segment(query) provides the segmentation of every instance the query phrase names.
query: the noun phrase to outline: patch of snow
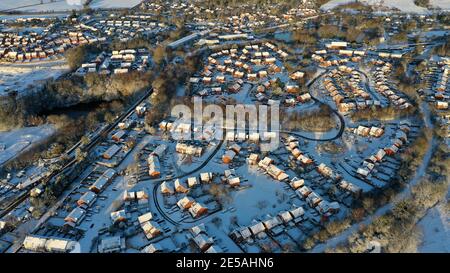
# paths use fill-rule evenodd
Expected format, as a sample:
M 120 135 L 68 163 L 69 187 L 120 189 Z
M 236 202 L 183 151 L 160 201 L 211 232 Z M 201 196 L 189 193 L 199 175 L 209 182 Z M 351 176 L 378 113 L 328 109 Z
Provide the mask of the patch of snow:
M 0 132 L 0 141 L 1 145 L 4 145 L 5 149 L 0 152 L 0 165 L 20 154 L 28 148 L 34 143 L 38 142 L 48 137 L 54 133 L 54 127 L 50 125 L 42 125 L 44 126 L 31 127 L 27 127 L 19 129 L 4 132 Z
M 349 3 L 354 2 L 354 0 L 332 0 L 324 4 L 320 7 L 323 10 L 330 10 L 335 8 L 340 5 L 348 4 Z
M 418 6 L 414 4 L 414 0 L 362 0 L 361 3 L 372 5 L 381 5 L 386 7 L 399 9 L 400 11 L 410 13 L 424 13 L 428 11 L 427 9 Z M 356 1 L 352 0 L 332 0 L 327 3 L 321 6 L 321 9 L 326 10 L 330 10 L 340 5 L 351 3 Z M 448 5 L 447 1 L 441 0 L 437 0 L 439 6 L 440 5 L 445 2 L 442 6 Z
M 424 253 L 448 253 L 450 250 L 450 225 L 448 212 L 443 204 L 439 204 L 439 205 L 429 210 L 425 216 L 418 224 L 423 231 L 422 244 L 419 246 L 418 251 Z
M 66 0 L 67 2 L 67 4 L 72 5 L 82 5 L 87 1 L 85 0 Z
M 133 7 L 137 5 L 142 1 L 140 0 L 129 0 L 125 1 L 121 0 L 94 0 L 90 5 L 91 8 L 129 8 Z
M 0 65 L 0 95 L 7 90 L 14 90 L 20 92 L 27 89 L 28 86 L 36 84 L 36 81 L 39 81 L 51 78 L 56 78 L 60 76 L 69 70 L 67 64 L 60 62 L 50 62 L 46 63 L 40 63 L 34 64 L 34 63 L 26 65 L 22 64 Z
M 19 18 L 25 18 L 23 19 L 30 18 L 57 18 L 62 19 L 67 17 L 68 15 L 67 13 L 61 12 L 59 13 L 39 14 L 40 15 L 30 14 L 14 14 L 0 15 L 0 20 L 13 21 L 18 19 Z
M 446 10 L 450 10 L 450 1 L 446 0 L 430 0 L 430 5 L 433 7 L 442 8 L 440 9 Z
M 79 9 L 83 8 L 83 4 L 84 0 L 59 0 L 52 2 L 49 0 L 44 0 L 42 5 L 40 0 L 2 0 L 1 6 L 0 10 L 10 10 L 19 11 L 34 12 L 57 11 L 67 11 L 75 9 Z

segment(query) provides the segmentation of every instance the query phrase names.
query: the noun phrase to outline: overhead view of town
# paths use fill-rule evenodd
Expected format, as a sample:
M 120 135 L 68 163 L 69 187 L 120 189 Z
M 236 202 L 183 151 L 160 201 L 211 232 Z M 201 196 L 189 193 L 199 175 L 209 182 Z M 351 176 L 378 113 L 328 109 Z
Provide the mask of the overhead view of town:
M 58 253 L 450 253 L 450 79 L 450 0 L 0 0 L 0 253 Z

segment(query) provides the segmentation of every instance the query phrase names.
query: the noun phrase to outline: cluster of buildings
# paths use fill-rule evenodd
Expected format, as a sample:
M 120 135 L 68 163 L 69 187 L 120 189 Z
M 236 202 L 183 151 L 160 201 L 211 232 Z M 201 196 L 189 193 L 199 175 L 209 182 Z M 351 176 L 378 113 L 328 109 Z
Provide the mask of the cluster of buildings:
M 224 252 L 222 248 L 218 245 L 213 236 L 210 236 L 207 229 L 204 224 L 200 224 L 191 228 L 190 227 L 188 236 L 190 241 L 194 244 L 198 251 L 204 253 L 220 253 Z
M 153 152 L 149 155 L 147 159 L 148 169 L 149 176 L 152 178 L 156 178 L 160 177 L 161 173 L 161 167 L 160 160 L 164 155 L 168 145 L 162 144 L 158 146 L 157 146 Z
M 371 95 L 364 88 L 361 82 L 361 77 L 359 72 L 345 65 L 341 65 L 336 69 L 331 70 L 326 76 L 323 81 L 324 86 L 335 103 L 339 111 L 345 113 L 358 109 L 364 109 L 371 106 L 381 106 L 380 102 L 372 99 Z
M 174 182 L 166 181 L 162 182 L 160 186 L 160 190 L 163 195 L 174 195 L 174 194 L 178 197 L 180 197 L 176 203 L 178 207 L 183 211 L 187 211 L 194 219 L 199 217 L 208 213 L 208 207 L 200 202 L 198 202 L 191 197 L 186 195 L 188 193 L 193 189 L 203 184 L 208 184 L 212 183 L 213 179 L 213 173 L 209 172 L 204 172 L 199 174 L 199 176 L 193 176 L 189 177 L 185 180 L 176 179 Z
M 435 105 L 436 109 L 443 110 L 447 110 L 448 108 L 448 103 L 449 99 L 448 90 L 449 90 L 448 86 L 450 83 L 448 80 L 449 72 L 450 68 L 448 64 L 443 66 L 439 69 L 441 70 L 438 76 L 437 82 L 436 82 L 434 90 L 434 97 L 436 100 Z
M 107 167 L 112 168 L 118 165 L 123 159 L 132 149 L 136 144 L 137 140 L 142 137 L 143 129 L 143 121 L 136 122 L 137 118 L 143 116 L 147 110 L 146 106 L 140 105 L 135 110 L 136 116 L 132 116 L 122 122 L 118 123 L 117 127 L 111 132 L 110 137 L 106 143 L 105 141 L 101 147 L 103 149 L 100 151 L 101 155 L 101 159 L 96 163 Z
M 210 172 L 203 172 L 205 173 L 200 173 L 199 177 L 194 176 L 190 177 L 187 178 L 184 182 L 179 179 L 176 179 L 173 184 L 171 182 L 167 181 L 163 182 L 161 185 L 161 191 L 163 194 L 186 193 L 190 191 L 188 190 L 194 188 L 202 184 L 208 184 L 212 182 L 213 178 L 213 174 Z
M 335 103 L 339 111 L 343 113 L 364 109 L 368 107 L 384 107 L 384 102 L 378 100 L 366 89 L 366 85 L 362 82 L 362 76 L 360 72 L 347 63 L 350 61 L 356 63 L 361 61 L 365 56 L 369 55 L 373 56 L 372 63 L 374 67 L 371 72 L 374 79 L 374 90 L 383 96 L 391 104 L 400 109 L 405 109 L 411 107 L 410 102 L 400 93 L 395 91 L 390 80 L 390 74 L 392 71 L 392 64 L 385 59 L 401 59 L 403 54 L 397 53 L 373 52 L 367 52 L 364 50 L 357 50 L 349 49 L 347 42 L 334 41 L 326 44 L 326 49 L 316 51 L 312 55 L 312 59 L 320 64 L 319 66 L 326 67 L 335 66 L 336 68 L 329 70 L 323 82 L 325 88 Z M 327 59 L 329 52 L 336 53 L 340 58 Z
M 23 243 L 23 249 L 36 252 L 72 252 L 77 246 L 70 234 L 81 233 L 83 245 L 88 241 L 102 253 L 120 252 L 132 249 L 147 253 L 167 251 L 213 253 L 228 251 L 218 245 L 224 242 L 237 248 L 256 239 L 285 248 L 283 237 L 297 245 L 322 228 L 325 221 L 347 215 L 354 199 L 372 189 L 370 180 L 377 180 L 382 172 L 388 181 L 400 161 L 396 155 L 412 136 L 409 124 L 400 122 L 391 135 L 391 123 L 373 126 L 365 124 L 345 130 L 351 133 L 330 143 L 319 143 L 305 136 L 305 141 L 292 136 L 283 137 L 284 147 L 269 153 L 261 151 L 256 144 L 280 137 L 276 132 L 225 132 L 226 147 L 216 146 L 208 160 L 204 154 L 210 137 L 216 133 L 215 127 L 201 128 L 190 123 L 163 121 L 158 124 L 161 134 L 145 128 L 151 135 L 144 135 L 144 116 L 147 109 L 143 103 L 107 134 L 107 139 L 94 149 L 100 159 L 84 172 L 79 182 L 44 228 L 38 231 L 39 235 L 27 236 Z M 316 2 L 311 0 L 300 0 L 297 7 L 275 16 L 268 7 L 284 7 L 279 4 L 248 5 L 243 7 L 256 12 L 235 12 L 230 8 L 207 8 L 196 2 L 182 1 L 172 3 L 163 0 L 141 2 L 140 7 L 152 15 L 144 15 L 139 12 L 129 15 L 86 15 L 73 29 L 52 34 L 27 33 L 23 36 L 6 32 L 0 35 L 0 57 L 12 61 L 39 59 L 64 52 L 69 46 L 115 39 L 125 42 L 136 37 L 149 37 L 174 28 L 153 20 L 160 16 L 169 19 L 183 13 L 194 20 L 185 25 L 188 35 L 167 45 L 174 49 L 197 40 L 200 45 L 209 45 L 212 51 L 202 71 L 188 80 L 195 94 L 201 96 L 231 94 L 233 100 L 248 99 L 234 94 L 246 90 L 253 100 L 271 105 L 279 100 L 289 107 L 308 102 L 314 98 L 304 90 L 306 68 L 318 65 L 314 63 L 305 68 L 285 69 L 302 57 L 271 42 L 253 42 L 252 30 L 289 25 L 299 19 L 319 15 Z M 387 59 L 401 59 L 403 54 L 348 49 L 348 43 L 335 41 L 325 44 L 326 49 L 315 51 L 311 58 L 328 71 L 320 82 L 341 113 L 373 107 L 384 107 L 387 101 L 401 109 L 412 106 L 394 87 L 389 78 L 393 66 Z M 92 72 L 109 75 L 148 70 L 151 66 L 151 56 L 146 48 L 102 52 L 75 71 L 80 77 Z M 436 82 L 434 95 L 437 109 L 448 109 L 448 64 Z M 354 65 L 369 55 L 376 55 L 372 72 L 375 79 L 374 91 L 363 79 L 367 76 Z M 63 239 L 41 236 L 53 227 L 68 236 Z M 179 161 L 195 161 L 190 171 L 179 169 Z M 153 190 L 155 206 L 159 213 L 150 210 L 148 193 Z M 189 136 L 183 140 L 167 137 L 168 132 Z M 219 210 L 230 223 L 222 223 L 222 217 L 211 217 Z M 235 203 L 222 209 L 222 197 Z M 192 135 L 200 132 L 204 140 L 190 140 Z M 224 22 L 211 21 L 219 14 L 225 15 Z M 43 188 L 37 188 L 30 193 L 40 195 Z M 0 231 L 7 228 L 5 221 L 0 221 Z M 169 153 L 173 161 L 164 160 Z M 208 231 L 206 225 L 217 225 Z M 127 157 L 134 146 L 136 151 Z M 240 168 L 246 162 L 249 168 Z M 98 39 L 90 32 L 103 37 Z
M 230 16 L 225 24 L 219 27 L 219 29 L 224 31 L 233 32 L 237 34 L 244 32 L 249 32 L 254 29 L 257 28 L 267 27 L 271 25 L 278 24 L 282 23 L 284 20 L 280 17 L 263 12 L 259 12 L 253 13 L 246 12 L 238 15 Z
M 357 128 L 353 129 L 353 132 L 357 135 L 365 137 L 369 136 L 378 138 L 381 137 L 384 133 L 384 129 L 379 127 L 374 126 L 368 127 L 360 125 Z
M 295 191 L 298 196 L 306 201 L 309 206 L 317 211 L 321 216 L 326 218 L 331 216 L 336 213 L 340 210 L 340 206 L 338 202 L 334 201 L 330 202 L 326 200 L 317 193 L 310 187 L 307 186 L 303 180 L 298 179 L 296 180 L 291 181 L 291 186 Z M 359 193 L 359 188 L 351 183 L 346 181 L 342 179 L 342 175 L 325 164 L 321 162 L 316 168 L 317 171 L 321 176 L 335 184 L 343 190 L 351 192 L 355 194 Z
M 401 123 L 397 131 L 391 140 L 391 143 L 384 148 L 379 150 L 375 153 L 364 160 L 361 165 L 356 171 L 357 175 L 365 179 L 369 178 L 370 175 L 374 170 L 379 163 L 382 162 L 385 156 L 393 156 L 398 153 L 402 146 L 406 144 L 408 139 L 407 136 L 410 130 L 409 123 Z
M 296 19 L 300 19 L 306 17 L 310 17 L 318 15 L 317 3 L 313 1 L 309 0 L 301 0 L 303 1 L 298 1 L 300 2 L 298 6 L 289 10 L 284 14 L 283 15 L 283 19 L 287 20 L 288 22 L 292 21 Z
M 307 154 L 300 150 L 299 143 L 297 139 L 295 137 L 289 136 L 286 140 L 285 145 L 286 149 L 291 152 L 291 155 L 295 161 L 299 162 L 302 166 L 308 166 L 314 163 L 314 162 Z
M 330 202 L 326 200 L 317 193 L 312 190 L 311 188 L 306 185 L 302 185 L 304 186 L 298 187 L 295 191 L 296 195 L 300 197 L 301 199 L 305 200 L 308 205 L 322 215 L 323 218 L 329 217 L 338 212 L 340 208 L 339 202 Z M 322 174 L 321 168 L 325 168 L 323 175 L 328 177 L 328 175 L 334 175 L 334 172 L 329 173 L 330 169 L 323 165 L 319 165 L 318 171 Z M 336 178 L 337 184 L 339 179 L 340 178 Z
M 116 171 L 113 169 L 106 169 L 102 174 L 98 176 L 96 180 L 89 186 L 87 190 L 79 194 L 81 195 L 76 202 L 76 206 L 64 219 L 66 226 L 74 227 L 78 225 L 82 222 L 86 215 L 89 208 L 93 206 L 99 195 L 116 176 Z
M 357 62 L 361 61 L 364 56 L 368 53 L 364 50 L 354 50 L 348 47 L 348 43 L 343 41 L 333 41 L 324 45 L 326 49 L 317 50 L 313 53 L 311 57 L 314 61 L 318 62 L 320 67 L 339 66 L 337 65 L 345 64 L 350 61 Z M 328 58 L 330 57 L 329 53 L 333 53 L 340 58 Z
M 375 63 L 375 72 L 373 73 L 375 82 L 375 90 L 381 94 L 389 100 L 391 104 L 400 109 L 404 109 L 408 108 L 412 106 L 404 96 L 394 90 L 389 82 L 389 76 L 392 70 L 392 64 L 388 62 L 377 60 Z
M 225 137 L 226 141 L 233 144 L 228 145 L 226 150 L 222 156 L 222 162 L 225 164 L 233 164 L 236 159 L 241 153 L 242 146 L 237 143 L 241 143 L 245 142 L 253 144 L 258 144 L 263 142 L 270 141 L 278 136 L 276 132 L 261 132 L 263 133 L 255 132 L 251 132 L 247 133 L 238 131 L 239 132 L 227 131 Z M 251 165 L 255 165 L 259 162 L 259 157 L 252 154 L 247 158 L 247 162 Z
M 203 147 L 185 143 L 178 142 L 176 145 L 175 150 L 176 148 L 176 152 L 181 154 L 199 157 L 202 155 L 203 151 Z
M 285 180 L 294 191 L 295 191 L 296 195 L 306 202 L 309 206 L 319 213 L 323 217 L 329 217 L 339 211 L 340 207 L 339 202 L 329 202 L 323 198 L 310 187 L 306 185 L 305 180 L 295 177 L 290 180 L 289 181 L 287 175 Z M 333 183 L 341 185 L 340 187 L 344 190 L 354 192 L 356 195 L 360 190 L 356 186 L 348 182 L 342 180 L 342 176 L 331 168 L 322 163 L 316 167 L 317 172 L 325 178 L 330 179 Z M 295 158 L 298 148 L 297 146 L 289 145 L 289 144 L 297 142 L 292 138 L 288 143 L 286 147 L 291 151 Z M 314 162 L 310 159 L 304 156 L 307 160 L 304 161 L 303 165 L 306 166 L 312 165 Z M 264 161 L 268 162 L 267 157 L 259 163 Z M 296 160 L 302 161 L 297 158 Z
M 216 126 L 210 125 L 206 125 L 204 126 L 200 125 L 192 126 L 191 123 L 178 120 L 174 122 L 164 120 L 159 123 L 159 128 L 162 132 L 166 133 L 170 133 L 174 138 L 179 140 L 175 148 L 176 152 L 182 154 L 191 155 L 199 157 L 203 154 L 204 150 L 202 146 L 197 143 L 192 143 L 186 140 L 191 139 L 191 135 L 194 133 L 195 139 L 210 140 L 218 133 Z
M 56 33 L 47 29 L 41 32 L 43 33 L 31 32 L 21 34 L 14 32 L 4 32 L 0 33 L 0 60 L 7 62 L 18 62 L 40 60 L 47 59 L 52 56 L 64 53 L 70 47 L 83 44 L 98 42 L 100 40 L 88 33 L 74 30 L 61 30 Z
M 23 242 L 23 248 L 30 251 L 36 252 L 67 253 L 73 251 L 76 247 L 78 243 L 74 241 L 69 240 L 62 238 L 57 238 L 45 237 L 33 235 L 27 235 Z
M 118 17 L 116 16 L 105 19 L 97 19 L 88 20 L 84 26 L 86 28 L 99 33 L 104 37 L 111 37 L 124 42 L 140 36 L 151 37 L 159 33 L 169 29 L 165 23 L 161 22 L 155 22 L 153 16 L 132 14 Z
M 272 217 L 268 215 L 267 219 L 260 221 L 254 220 L 251 225 L 247 226 L 240 227 L 232 231 L 229 235 L 232 240 L 239 244 L 244 243 L 256 239 L 265 237 L 267 233 L 275 235 L 282 233 L 285 227 L 291 224 L 295 224 L 299 223 L 307 218 L 304 211 L 303 207 L 295 207 L 288 211 L 280 211 L 277 215 Z
M 217 30 L 234 33 L 235 34 L 248 33 L 256 29 L 284 27 L 297 20 L 308 17 L 313 17 L 318 15 L 318 8 L 316 3 L 312 1 L 307 0 L 299 2 L 297 7 L 291 9 L 281 14 L 272 13 L 272 9 L 279 9 L 283 8 L 281 4 L 275 3 L 269 3 L 256 5 L 254 4 L 243 4 L 239 7 L 245 12 L 238 13 L 231 6 L 223 8 L 219 7 L 211 9 L 191 3 L 188 4 L 184 3 L 170 5 L 171 10 L 175 10 L 194 16 L 193 21 L 200 25 L 213 27 Z M 210 17 L 216 17 L 220 14 L 224 14 L 227 19 L 223 22 L 212 21 Z M 162 6 L 154 5 L 153 9 L 161 10 Z M 254 12 L 246 12 L 251 9 Z
M 273 101 L 272 96 L 282 96 L 286 105 L 294 105 L 298 103 L 305 103 L 313 99 L 309 93 L 304 93 L 300 94 L 300 89 L 299 82 L 304 78 L 305 73 L 301 71 L 295 71 L 288 75 L 282 75 L 284 68 L 281 60 L 289 57 L 289 54 L 272 43 L 267 42 L 262 44 L 252 44 L 237 48 L 223 49 L 208 56 L 208 62 L 201 74 L 190 78 L 189 82 L 194 88 L 195 93 L 200 96 L 219 95 L 223 92 L 234 93 L 239 93 L 247 82 L 255 85 L 255 92 L 251 92 L 259 102 L 268 102 Z M 282 82 L 282 90 L 279 83 L 279 82 Z
M 239 153 L 241 149 L 241 147 L 237 144 L 236 143 L 234 144 L 229 146 L 227 150 L 222 157 L 222 159 L 223 163 L 228 164 L 233 161 L 233 160 Z
M 19 17 L 12 19 L 4 18 L 6 19 L 0 19 L 0 23 L 6 23 L 4 24 L 11 23 L 11 22 L 17 24 L 24 26 L 33 26 L 43 24 L 43 25 L 47 25 L 52 23 L 56 20 L 55 19 L 51 17 L 38 17 L 32 16 L 34 17 Z
M 357 186 L 349 182 L 342 179 L 343 178 L 341 174 L 330 167 L 323 163 L 316 165 L 314 161 L 307 155 L 300 151 L 298 141 L 295 137 L 289 136 L 285 142 L 286 149 L 291 152 L 291 158 L 300 164 L 304 168 L 311 169 L 311 167 L 315 165 L 315 169 L 320 176 L 330 181 L 343 191 L 349 192 L 353 195 L 356 196 L 361 193 L 361 189 Z M 339 203 L 326 201 L 317 193 L 312 190 L 312 188 L 305 184 L 305 180 L 295 177 L 289 181 L 290 187 L 295 191 L 296 195 L 305 200 L 310 207 L 315 209 L 323 217 L 329 217 L 340 210 Z M 310 178 L 312 179 L 318 180 L 318 178 Z
M 75 74 L 82 76 L 88 73 L 95 73 L 107 75 L 114 74 L 121 74 L 128 73 L 132 71 L 136 71 L 143 72 L 147 71 L 151 65 L 151 58 L 148 50 L 143 48 L 137 49 L 131 49 L 115 50 L 110 53 L 102 52 L 91 61 L 83 64 L 76 70 Z
M 201 203 L 188 196 L 183 197 L 177 201 L 177 206 L 183 211 L 188 211 L 192 218 L 198 218 L 208 213 L 208 207 Z
M 241 180 L 239 176 L 236 173 L 235 169 L 228 169 L 224 171 L 224 175 L 221 178 L 222 182 L 226 183 L 227 184 L 231 187 L 239 187 L 241 184 Z
M 350 61 L 346 58 L 332 59 L 327 59 L 327 56 L 323 56 L 322 54 L 327 54 L 327 50 L 320 50 L 315 52 L 315 53 L 311 55 L 311 59 L 318 63 L 318 66 L 321 67 L 326 68 L 332 66 L 337 66 L 346 64 Z M 357 57 L 353 57 L 349 60 L 354 61 L 356 61 L 354 62 L 360 61 L 360 57 L 359 56 Z
M 274 160 L 269 157 L 265 157 L 257 163 L 259 168 L 263 170 L 270 176 L 274 179 L 279 181 L 283 181 L 289 179 L 289 175 L 285 173 L 285 171 L 281 169 L 274 164 Z
M 279 16 L 271 14 L 261 5 L 247 4 L 241 4 L 242 9 L 255 11 L 251 13 L 247 12 L 238 13 L 231 7 L 221 8 L 223 7 L 217 7 L 213 9 L 194 3 L 176 3 L 172 4 L 168 4 L 163 7 L 158 4 L 147 4 L 148 9 L 168 14 L 169 11 L 186 14 L 193 16 L 193 20 L 196 24 L 215 28 L 218 31 L 224 31 L 229 33 L 238 34 L 247 33 L 257 28 L 268 27 L 287 22 L 286 20 Z M 225 22 L 220 22 L 210 19 L 216 17 L 220 14 L 227 14 Z

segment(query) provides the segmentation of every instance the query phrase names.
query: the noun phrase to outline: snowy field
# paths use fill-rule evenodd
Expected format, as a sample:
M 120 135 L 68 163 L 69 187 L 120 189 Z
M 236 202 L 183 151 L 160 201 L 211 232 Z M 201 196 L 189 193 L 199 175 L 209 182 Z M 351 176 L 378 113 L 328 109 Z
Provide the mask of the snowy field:
M 85 2 L 85 0 L 55 0 L 52 2 L 49 0 L 44 0 L 42 5 L 40 0 L 2 0 L 0 3 L 0 10 L 13 10 L 25 12 L 32 12 L 61 11 L 77 10 L 82 9 Z M 133 7 L 140 3 L 142 0 L 95 0 L 89 5 L 93 8 L 128 8 Z
M 35 12 L 58 11 L 66 11 L 76 9 L 74 10 L 80 9 L 83 7 L 80 0 L 57 0 L 54 2 L 50 2 L 50 0 L 44 0 L 42 5 L 40 0 L 2 0 L 0 4 L 0 10 L 13 10 L 25 12 Z
M 0 132 L 0 165 L 21 153 L 22 152 L 31 145 L 48 137 L 53 134 L 54 130 L 53 126 L 49 125 L 42 125 L 44 126 L 32 127 L 28 127 L 9 131 L 5 132 Z
M 430 4 L 434 7 L 436 7 L 440 8 L 444 10 L 450 10 L 450 1 L 446 0 L 430 0 Z
M 426 216 L 419 222 L 419 226 L 422 230 L 423 234 L 422 240 L 422 244 L 417 251 L 424 253 L 446 253 L 450 252 L 450 216 L 448 212 L 443 204 L 439 204 L 439 205 L 429 210 Z
M 414 4 L 414 0 L 383 0 L 385 1 L 377 0 L 364 0 L 360 1 L 371 5 L 378 5 L 381 1 L 385 7 L 396 8 L 403 12 L 422 13 L 426 12 L 427 9 L 418 6 Z M 329 10 L 334 8 L 340 5 L 350 3 L 355 1 L 349 0 L 332 0 L 325 4 L 320 8 L 324 10 Z M 444 9 L 450 9 L 450 1 L 446 0 L 431 0 L 430 2 L 432 6 Z
M 56 78 L 60 76 L 69 70 L 68 66 L 64 63 L 59 61 L 60 62 L 52 62 L 39 64 L 19 65 L 14 64 L 12 65 L 0 65 L 0 96 L 7 90 L 15 90 L 19 92 L 23 91 L 31 84 L 33 84 L 39 81 L 51 78 L 51 77 Z
M 11 14 L 5 15 L 0 15 L 0 20 L 13 21 L 18 19 L 19 18 L 25 18 L 23 19 L 32 18 L 39 18 L 43 19 L 47 18 L 58 18 L 62 19 L 67 17 L 69 15 L 66 13 L 62 12 L 60 13 L 40 14 L 39 15 L 31 14 L 25 15 L 27 14 L 21 14 L 9 15 Z
M 140 0 L 129 0 L 125 1 L 121 0 L 94 0 L 90 5 L 91 8 L 128 8 L 133 7 L 137 5 L 142 1 Z

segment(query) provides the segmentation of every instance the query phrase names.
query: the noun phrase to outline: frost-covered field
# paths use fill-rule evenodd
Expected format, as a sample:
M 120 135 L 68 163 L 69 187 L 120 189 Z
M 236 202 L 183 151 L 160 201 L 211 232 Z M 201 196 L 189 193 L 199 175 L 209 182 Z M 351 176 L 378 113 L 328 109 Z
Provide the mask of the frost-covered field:
M 0 95 L 2 95 L 7 89 L 11 90 L 15 90 L 20 92 L 26 89 L 28 85 L 33 84 L 37 81 L 39 81 L 51 78 L 56 78 L 68 71 L 68 67 L 65 63 L 57 62 L 59 63 L 52 62 L 50 63 L 36 64 L 30 65 L 0 65 Z
M 364 0 L 360 1 L 371 5 L 379 5 L 381 1 L 383 6 L 392 8 L 396 8 L 403 12 L 422 13 L 427 12 L 427 9 L 418 6 L 414 4 L 414 0 L 383 0 L 385 1 L 377 0 Z M 322 6 L 321 9 L 325 10 L 329 10 L 334 8 L 340 5 L 355 2 L 354 0 L 332 0 Z M 444 9 L 450 9 L 450 1 L 446 0 L 431 0 L 430 2 L 432 6 L 437 7 Z
M 430 4 L 434 7 L 436 7 L 440 8 L 444 10 L 450 10 L 450 1 L 446 0 L 430 0 Z
M 13 21 L 18 19 L 19 18 L 25 18 L 23 19 L 32 18 L 60 18 L 60 19 L 64 18 L 68 16 L 68 13 L 60 12 L 61 13 L 42 14 L 37 15 L 33 14 L 14 14 L 0 15 L 0 20 Z
M 33 144 L 48 137 L 54 133 L 54 128 L 50 125 L 42 125 L 44 126 L 32 127 L 28 127 L 10 131 L 4 132 L 0 132 L 0 165 L 14 157 L 24 151 Z
M 35 12 L 58 11 L 66 11 L 76 9 L 80 9 L 83 7 L 80 0 L 57 0 L 54 2 L 50 2 L 50 0 L 44 0 L 42 5 L 40 0 L 2 0 L 0 4 L 0 10 L 14 10 L 28 12 Z
M 429 210 L 426 216 L 419 222 L 419 226 L 422 230 L 423 233 L 422 244 L 417 251 L 424 253 L 448 253 L 450 250 L 450 216 L 444 205 L 441 204 Z
M 13 10 L 31 12 L 61 11 L 76 10 L 83 8 L 83 4 L 85 3 L 85 0 L 55 0 L 52 2 L 49 0 L 44 0 L 42 5 L 40 0 L 2 0 L 0 3 L 0 10 Z M 141 2 L 141 0 L 95 0 L 89 5 L 93 8 L 127 8 L 135 6 Z
M 140 0 L 125 0 L 127 1 L 121 0 L 95 0 L 90 4 L 91 8 L 126 8 L 133 7 L 137 5 L 142 1 Z

